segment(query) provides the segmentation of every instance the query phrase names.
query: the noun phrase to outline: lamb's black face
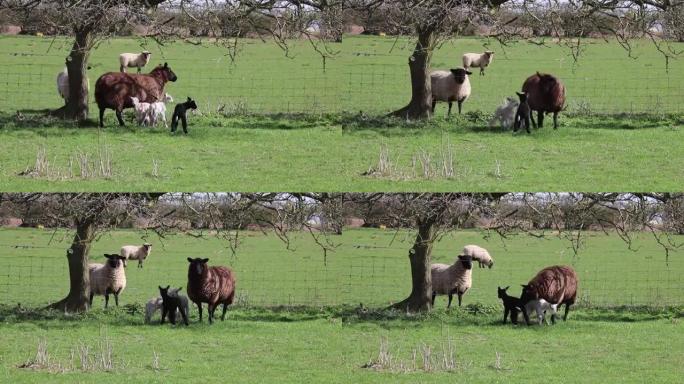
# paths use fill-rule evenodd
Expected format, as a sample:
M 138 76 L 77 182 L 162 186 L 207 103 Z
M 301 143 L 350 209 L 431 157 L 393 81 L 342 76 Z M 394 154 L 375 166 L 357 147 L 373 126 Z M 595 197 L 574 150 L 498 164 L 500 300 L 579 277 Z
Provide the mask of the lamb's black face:
M 497 286 L 498 296 L 500 298 L 502 298 L 506 296 L 506 292 L 509 287 L 510 286 L 508 286 L 504 288 L 498 287 Z
M 459 255 L 458 258 L 459 260 L 463 265 L 466 270 L 468 270 L 472 269 L 472 258 L 471 256 L 467 256 Z
M 520 285 L 522 286 L 521 301 L 524 303 L 537 299 L 536 295 L 534 295 L 534 292 L 532 288 L 528 285 Z
M 160 293 L 160 295 L 162 298 L 166 298 L 168 295 L 168 291 L 170 287 L 168 284 L 165 288 L 161 286 L 158 286 Z
M 527 94 L 523 92 L 524 93 L 517 92 L 516 93 L 518 96 L 521 103 L 523 103 L 527 101 Z
M 201 275 L 207 267 L 207 262 L 210 260 L 207 258 L 187 258 L 188 262 L 190 263 L 189 268 L 189 272 L 194 274 Z

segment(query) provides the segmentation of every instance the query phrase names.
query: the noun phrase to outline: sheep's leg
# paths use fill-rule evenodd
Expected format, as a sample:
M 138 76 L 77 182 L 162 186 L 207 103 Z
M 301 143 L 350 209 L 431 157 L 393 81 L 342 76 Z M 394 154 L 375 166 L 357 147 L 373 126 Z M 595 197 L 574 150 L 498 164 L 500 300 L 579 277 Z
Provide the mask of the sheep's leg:
M 104 127 L 103 123 L 103 119 L 105 110 L 105 108 L 100 108 L 99 111 L 99 125 L 100 127 Z
M 122 114 L 122 109 L 118 109 L 118 108 L 114 111 L 116 112 L 116 116 L 120 125 L 121 126 L 125 126 L 124 119 L 123 121 Z
M 433 116 L 434 114 L 434 113 L 436 106 L 437 101 L 433 98 L 432 103 L 431 112 Z
M 189 326 L 188 317 L 186 309 L 182 306 L 180 306 L 179 309 L 181 316 L 185 325 L 188 326 Z
M 448 101 L 448 116 L 449 118 L 451 114 L 452 106 L 453 102 L 452 101 Z M 459 115 L 460 113 L 460 105 L 459 107 Z
M 480 75 L 483 76 L 485 75 L 484 71 L 484 67 L 481 67 L 480 70 Z
M 541 128 L 543 127 L 544 112 L 540 110 L 539 112 L 538 110 L 538 127 Z
M 459 292 L 457 293 L 458 295 L 458 303 L 459 307 L 461 307 L 462 301 L 462 297 L 464 293 Z
M 463 100 L 460 100 L 456 103 L 458 103 L 458 107 L 459 115 L 460 115 L 462 110 L 462 106 Z
M 436 294 L 433 290 L 432 295 L 431 306 L 434 307 L 435 300 L 436 296 Z
M 451 305 L 452 301 L 453 295 L 454 294 L 450 293 L 448 295 L 448 304 L 447 309 L 449 309 Z
M 169 312 L 169 319 L 171 324 L 174 325 L 176 324 L 176 314 L 177 308 L 172 308 Z
M 138 268 L 143 268 L 143 264 L 142 260 L 139 260 Z
M 213 324 L 213 318 L 215 309 L 217 305 L 218 304 L 210 304 L 212 303 L 208 304 L 208 318 L 209 324 Z
M 557 120 L 558 112 L 554 112 L 553 114 L 554 128 L 555 129 L 557 129 Z
M 227 303 L 223 303 L 223 308 L 222 313 L 221 320 L 224 321 L 228 305 Z
M 89 299 L 89 307 L 92 308 L 92 306 L 94 294 L 91 291 Z
M 164 324 L 166 316 L 167 316 L 167 308 L 163 306 L 162 309 L 161 320 L 160 324 Z
M 105 309 L 109 308 L 108 307 L 109 294 L 107 291 L 104 296 L 105 296 Z
M 512 324 L 517 325 L 518 321 L 518 312 L 517 308 L 514 307 L 511 311 L 510 315 L 511 321 Z
M 202 320 L 202 306 L 201 302 L 197 302 L 196 304 L 198 308 L 199 316 L 199 321 L 201 324 Z
M 570 303 L 567 303 L 566 301 L 565 306 L 565 313 L 564 311 L 563 321 L 566 321 L 567 319 L 568 314 L 569 310 Z
M 524 317 L 526 325 L 529 326 L 530 324 L 529 319 L 529 315 L 527 311 L 527 309 L 525 305 L 523 305 L 522 308 L 523 317 Z
M 526 131 L 528 134 L 531 133 L 530 128 L 530 117 L 529 115 L 525 117 L 525 123 L 524 121 Z
M 535 310 L 537 315 L 538 324 L 541 326 L 543 322 L 544 316 L 543 317 L 543 312 L 540 301 L 539 303 L 538 301 L 536 304 Z
M 187 126 L 187 119 L 185 115 L 182 115 L 181 117 L 182 121 L 182 125 L 184 134 L 186 134 L 188 133 Z
M 504 311 L 503 324 L 506 324 L 506 320 L 509 314 L 509 308 L 505 307 Z M 512 315 L 511 317 L 511 322 L 512 320 Z

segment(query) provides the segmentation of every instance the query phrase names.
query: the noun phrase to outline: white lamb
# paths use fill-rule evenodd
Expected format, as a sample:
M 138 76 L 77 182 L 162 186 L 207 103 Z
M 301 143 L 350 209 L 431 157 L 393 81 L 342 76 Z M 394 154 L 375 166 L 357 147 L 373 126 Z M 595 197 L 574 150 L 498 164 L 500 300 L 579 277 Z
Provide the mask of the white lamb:
M 431 265 L 432 293 L 432 304 L 433 308 L 436 295 L 448 295 L 448 304 L 447 309 L 451 304 L 453 294 L 457 294 L 460 307 L 462 302 L 462 297 L 469 289 L 472 285 L 472 256 L 467 256 L 459 255 L 454 263 L 450 265 L 436 263 Z
M 482 54 L 476 53 L 465 53 L 462 58 L 463 63 L 463 67 L 467 70 L 470 68 L 476 67 L 480 67 L 480 75 L 484 75 L 484 69 L 492 62 L 494 55 L 494 51 L 486 51 Z
M 500 122 L 502 128 L 507 130 L 513 127 L 518 106 L 519 106 L 519 101 L 512 97 L 507 97 L 503 104 L 496 109 L 492 118 L 489 122 L 489 126 L 492 127 L 498 122 Z
M 147 126 L 151 125 L 150 117 L 151 115 L 150 111 L 151 107 L 151 103 L 144 102 L 140 102 L 138 97 L 130 97 L 133 104 L 137 123 L 141 126 Z
M 538 324 L 541 325 L 544 323 L 548 324 L 546 318 L 545 313 L 548 309 L 551 313 L 551 321 L 554 325 L 557 315 L 557 304 L 550 303 L 543 299 L 533 300 L 527 303 L 525 307 L 528 316 L 532 313 L 533 309 L 537 315 Z
M 138 268 L 143 268 L 143 261 L 150 255 L 152 245 L 148 243 L 144 243 L 142 246 L 128 245 L 123 246 L 120 250 L 120 256 L 127 260 L 139 260 Z
M 166 92 L 162 101 L 152 102 L 148 111 L 149 117 L 149 121 L 151 126 L 156 126 L 160 120 L 164 122 L 165 128 L 168 128 L 166 117 L 166 107 L 165 103 L 173 102 L 173 98 Z
M 145 323 L 148 324 L 150 323 L 152 318 L 156 312 L 162 310 L 163 300 L 161 297 L 152 298 L 147 302 L 145 310 Z M 169 295 L 175 295 L 179 297 L 181 301 L 181 305 L 185 308 L 187 314 L 189 314 L 189 302 L 187 296 L 179 294 L 179 291 L 183 288 L 181 287 L 177 288 L 171 288 L 169 291 Z M 176 314 L 178 317 L 178 308 Z
M 447 71 L 443 70 L 432 71 L 430 75 L 431 81 L 432 103 L 432 112 L 433 116 L 437 101 L 441 101 L 448 102 L 449 107 L 448 114 L 450 116 L 453 101 L 457 101 L 458 105 L 459 115 L 461 112 L 462 103 L 471 95 L 471 87 L 468 76 L 472 73 L 462 68 L 458 68 Z
M 485 265 L 491 269 L 494 263 L 493 259 L 487 250 L 479 246 L 475 245 L 465 245 L 460 255 L 469 256 L 473 258 L 471 259 L 478 261 L 480 268 L 484 268 Z
M 70 90 L 68 71 L 66 65 L 63 70 L 57 74 L 57 89 L 59 94 L 64 100 L 66 105 L 68 102 Z M 89 79 L 86 79 L 86 84 L 88 91 L 90 87 Z
M 89 270 L 90 290 L 89 306 L 92 307 L 92 302 L 95 295 L 105 295 L 105 308 L 108 307 L 109 294 L 113 294 L 115 298 L 116 307 L 119 303 L 118 296 L 126 288 L 126 279 L 124 266 L 125 258 L 119 255 L 113 254 L 105 254 L 104 256 L 108 259 L 106 264 L 92 263 L 88 265 Z
M 120 64 L 120 72 L 126 72 L 126 67 L 137 67 L 137 72 L 140 73 L 142 67 L 146 66 L 149 62 L 152 54 L 148 51 L 143 51 L 140 53 L 124 53 L 120 54 L 119 58 Z

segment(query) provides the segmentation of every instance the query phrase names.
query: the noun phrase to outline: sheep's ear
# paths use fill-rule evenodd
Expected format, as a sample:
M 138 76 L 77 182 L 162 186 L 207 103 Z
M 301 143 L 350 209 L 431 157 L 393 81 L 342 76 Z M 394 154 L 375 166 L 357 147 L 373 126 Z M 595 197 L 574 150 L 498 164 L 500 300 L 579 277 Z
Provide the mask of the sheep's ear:
M 510 288 L 510 286 L 507 286 L 503 289 L 506 290 Z
M 465 73 L 468 75 L 472 75 L 472 72 L 466 70 Z
M 167 290 L 170 288 L 170 285 L 166 285 L 168 286 L 164 289 Z
M 160 286 L 157 287 L 161 290 L 162 290 L 164 289 Z
M 201 259 L 202 263 L 206 263 L 210 260 L 207 258 L 203 258 L 205 259 Z
M 182 287 L 180 287 L 175 291 L 178 292 L 182 290 Z
M 188 262 L 192 263 L 193 261 L 193 259 L 189 257 L 187 259 Z
M 168 65 L 166 61 L 164 64 L 164 68 L 168 68 Z
M 192 101 L 191 97 L 188 97 L 187 100 L 188 102 Z

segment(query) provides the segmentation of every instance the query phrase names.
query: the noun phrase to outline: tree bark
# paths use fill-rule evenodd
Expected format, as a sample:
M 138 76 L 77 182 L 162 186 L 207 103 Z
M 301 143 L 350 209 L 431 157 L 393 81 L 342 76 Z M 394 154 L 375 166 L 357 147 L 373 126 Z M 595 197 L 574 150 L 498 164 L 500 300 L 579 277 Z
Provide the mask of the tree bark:
M 93 221 L 89 219 L 85 219 L 77 222 L 77 229 L 71 247 L 67 253 L 67 257 L 69 266 L 70 290 L 67 296 L 58 302 L 52 304 L 47 307 L 71 313 L 88 311 L 89 307 L 89 288 L 90 286 L 88 264 L 90 247 L 95 235 L 95 225 Z
M 396 111 L 390 113 L 390 115 L 412 120 L 430 118 L 432 114 L 432 106 L 431 83 L 429 74 L 432 54 L 435 42 L 435 35 L 433 27 L 417 27 L 418 39 L 413 54 L 409 59 L 409 65 L 411 80 L 412 96 L 408 105 Z
M 64 119 L 80 121 L 87 120 L 89 112 L 88 102 L 89 88 L 87 74 L 88 62 L 93 40 L 92 34 L 89 29 L 83 29 L 76 32 L 75 40 L 66 63 L 69 79 L 69 95 L 67 103 L 62 107 L 53 112 L 54 115 Z
M 432 287 L 431 276 L 431 253 L 433 242 L 435 239 L 435 220 L 429 217 L 418 220 L 418 234 L 409 255 L 412 279 L 412 290 L 408 298 L 391 306 L 393 308 L 409 312 L 422 312 L 431 310 Z

